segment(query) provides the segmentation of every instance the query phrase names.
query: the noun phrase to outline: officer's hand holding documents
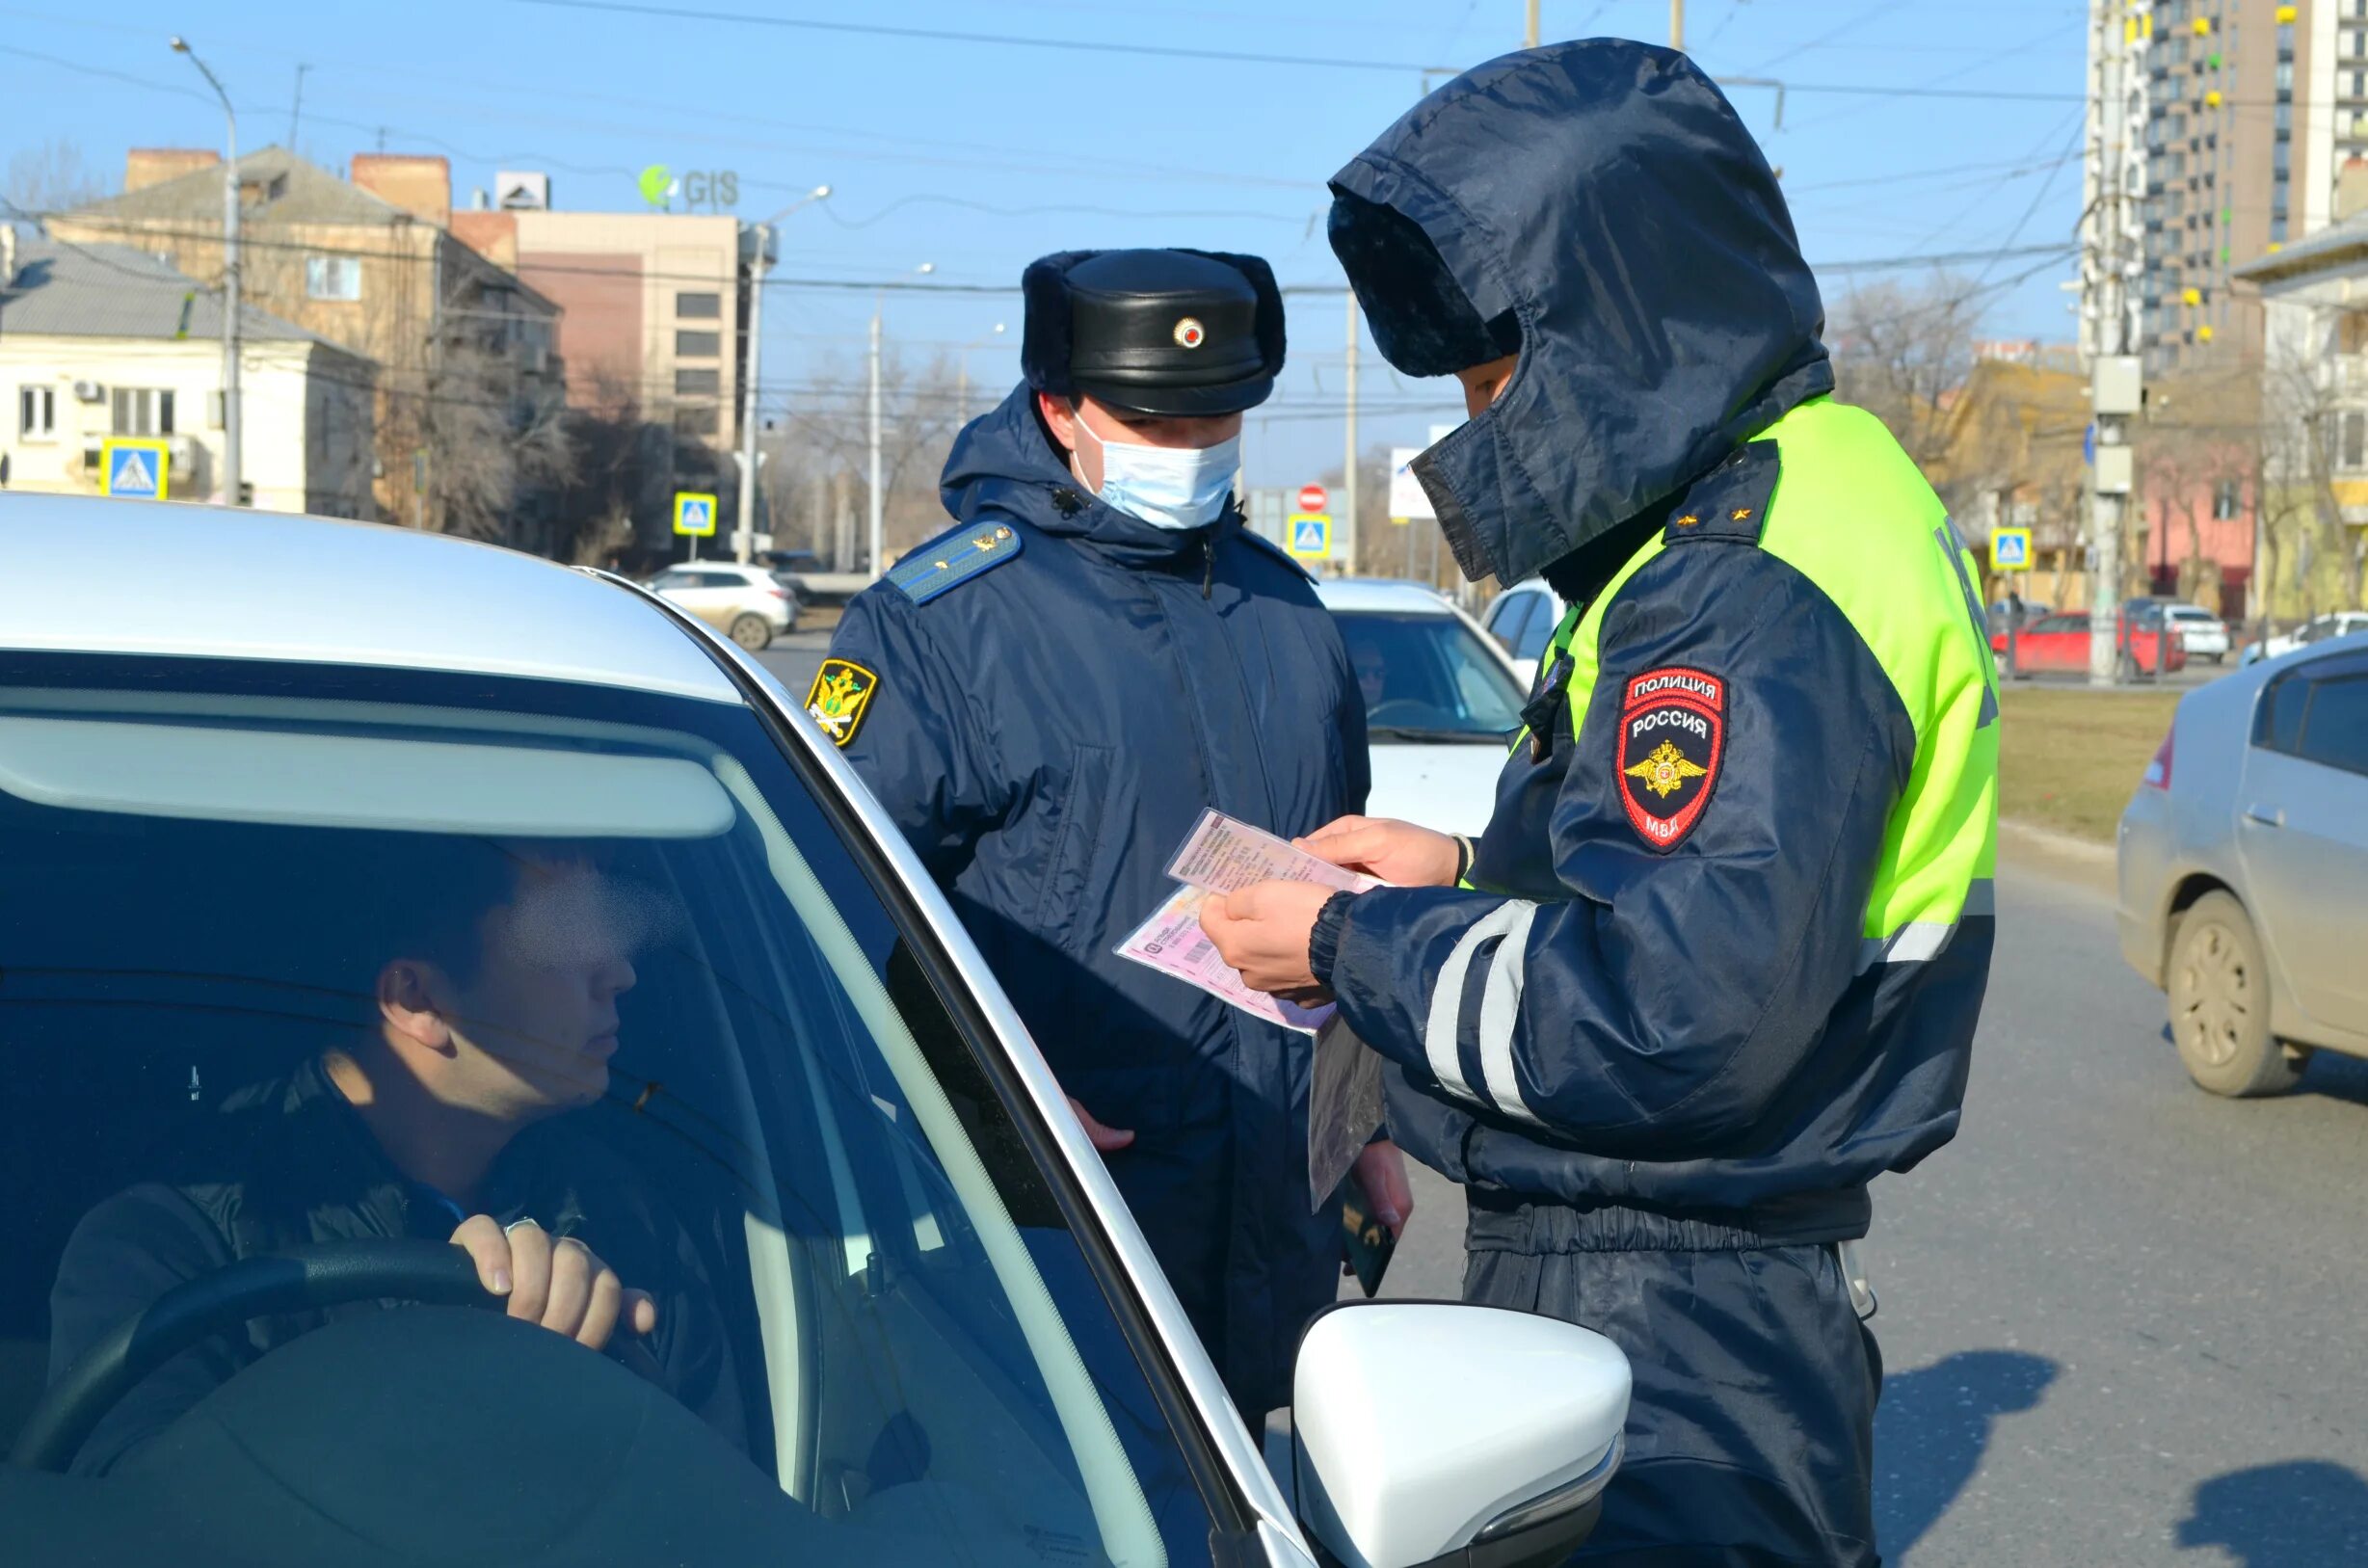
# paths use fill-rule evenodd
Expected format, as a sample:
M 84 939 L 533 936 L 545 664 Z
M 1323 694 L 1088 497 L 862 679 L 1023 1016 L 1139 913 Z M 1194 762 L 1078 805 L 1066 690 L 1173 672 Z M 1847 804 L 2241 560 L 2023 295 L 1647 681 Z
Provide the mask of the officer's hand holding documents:
M 1205 812 L 1166 869 L 1181 884 L 1177 891 L 1116 949 L 1120 955 L 1174 976 L 1264 1019 L 1317 1036 L 1310 1102 L 1309 1172 L 1311 1199 L 1319 1207 L 1332 1200 L 1343 1178 L 1369 1150 L 1368 1141 L 1381 1123 L 1380 1061 L 1338 1018 L 1332 1004 L 1309 1007 L 1251 986 L 1219 956 L 1215 943 L 1201 929 L 1201 907 L 1256 887 L 1302 890 L 1319 904 L 1340 891 L 1361 892 L 1381 885 L 1375 877 L 1341 866 L 1250 825 L 1212 810 Z M 1410 1196 L 1391 1205 L 1401 1214 L 1411 1208 Z
M 1205 812 L 1166 869 L 1181 884 L 1174 893 L 1116 948 L 1117 954 L 1172 975 L 1270 1022 L 1313 1034 L 1332 1016 L 1330 1005 L 1309 1007 L 1252 986 L 1219 955 L 1215 944 L 1202 929 L 1201 910 L 1207 901 L 1262 884 L 1280 883 L 1301 886 L 1319 904 L 1338 890 L 1363 891 L 1380 884 L 1375 878 L 1342 867 L 1248 824 L 1212 810 Z

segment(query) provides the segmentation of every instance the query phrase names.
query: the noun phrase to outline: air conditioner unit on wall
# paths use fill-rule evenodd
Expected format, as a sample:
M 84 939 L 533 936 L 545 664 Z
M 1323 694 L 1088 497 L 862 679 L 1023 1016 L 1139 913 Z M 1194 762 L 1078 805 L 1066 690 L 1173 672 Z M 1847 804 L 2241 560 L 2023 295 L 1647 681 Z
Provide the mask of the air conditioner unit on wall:
M 80 403 L 93 404 L 103 401 L 106 395 L 104 387 L 98 383 L 89 380 L 76 380 L 72 385 L 72 394 Z

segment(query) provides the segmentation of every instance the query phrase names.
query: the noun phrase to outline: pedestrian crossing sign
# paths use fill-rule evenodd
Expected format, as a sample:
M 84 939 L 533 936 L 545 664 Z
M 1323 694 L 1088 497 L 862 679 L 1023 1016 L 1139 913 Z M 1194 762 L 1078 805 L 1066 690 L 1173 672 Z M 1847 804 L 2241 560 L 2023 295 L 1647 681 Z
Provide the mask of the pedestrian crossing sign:
M 2025 527 L 1994 529 L 1990 544 L 1991 565 L 1993 571 L 2023 571 L 2031 569 L 2032 529 Z
M 1299 513 L 1289 516 L 1286 525 L 1286 548 L 1291 556 L 1303 559 L 1321 559 L 1329 556 L 1331 549 L 1331 517 L 1323 514 Z
M 716 530 L 717 496 L 711 493 L 692 492 L 676 492 L 674 499 L 674 533 L 679 536 L 711 537 Z
M 160 439 L 111 438 L 103 441 L 101 468 L 103 492 L 112 497 L 161 500 L 168 498 L 170 476 L 170 450 L 168 441 Z

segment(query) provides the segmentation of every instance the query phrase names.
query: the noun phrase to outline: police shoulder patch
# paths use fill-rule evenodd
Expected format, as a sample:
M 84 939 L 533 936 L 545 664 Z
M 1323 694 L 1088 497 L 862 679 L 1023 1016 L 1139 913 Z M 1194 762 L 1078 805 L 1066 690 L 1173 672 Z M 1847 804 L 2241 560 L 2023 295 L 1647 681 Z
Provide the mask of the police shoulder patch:
M 1648 846 L 1663 853 L 1672 849 L 1696 827 L 1717 780 L 1723 756 L 1725 683 L 1719 678 L 1687 667 L 1663 667 L 1630 678 L 1624 696 L 1615 762 L 1616 777 L 1628 818 Z
M 1009 523 L 989 519 L 955 529 L 918 545 L 888 571 L 887 579 L 916 604 L 922 604 L 1019 556 L 1024 545 L 1019 534 Z
M 880 679 L 874 672 L 852 661 L 834 657 L 826 659 L 821 665 L 806 698 L 806 710 L 837 747 L 844 748 L 856 737 Z

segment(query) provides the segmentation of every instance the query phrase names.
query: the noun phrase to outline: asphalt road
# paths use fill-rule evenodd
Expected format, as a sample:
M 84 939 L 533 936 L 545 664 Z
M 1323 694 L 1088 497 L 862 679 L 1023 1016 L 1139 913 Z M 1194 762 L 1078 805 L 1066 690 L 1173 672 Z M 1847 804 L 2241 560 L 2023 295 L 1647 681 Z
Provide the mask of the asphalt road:
M 2359 1326 L 2368 1298 L 2368 1255 L 2359 1244 L 2368 1174 L 2368 1065 L 2320 1056 L 2295 1097 L 2272 1102 L 2221 1102 L 2189 1085 L 2165 1036 L 2162 997 L 2121 964 L 2106 902 L 2092 891 L 2009 868 L 2000 879 L 2000 944 L 1960 1138 L 1911 1173 L 1877 1184 L 1876 1229 L 1863 1252 L 1882 1306 L 1876 1322 L 1889 1370 L 1878 1417 L 1876 1521 L 1886 1562 L 1919 1568 L 2006 1564 L 2335 1565 L 2368 1562 L 2368 1353 Z M 1416 1215 L 1384 1293 L 1455 1295 L 1462 1268 L 1459 1200 L 1453 1188 L 1423 1171 Z
M 1876 1322 L 1889 1370 L 1878 1419 L 1877 1522 L 1886 1561 L 1921 1568 L 1961 1565 L 2240 1564 L 2254 1568 L 2368 1563 L 2368 1065 L 2321 1054 L 2294 1097 L 2267 1102 L 2222 1102 L 2190 1086 L 2167 1040 L 2162 997 L 2121 963 L 2106 899 L 2090 888 L 2010 865 L 2000 876 L 2000 950 L 1980 1034 L 1963 1132 L 1915 1172 L 1877 1184 L 1876 1229 L 1863 1253 L 1883 1306 Z M 1451 1185 L 1418 1170 L 1418 1214 L 1395 1261 L 1385 1293 L 1452 1298 L 1462 1276 L 1461 1202 Z M 802 695 L 827 645 L 827 633 L 799 633 L 762 656 L 792 692 Z
M 801 630 L 777 639 L 767 650 L 757 655 L 758 662 L 777 677 L 793 697 L 804 698 L 828 649 L 831 632 Z

